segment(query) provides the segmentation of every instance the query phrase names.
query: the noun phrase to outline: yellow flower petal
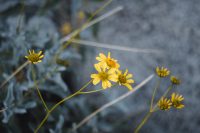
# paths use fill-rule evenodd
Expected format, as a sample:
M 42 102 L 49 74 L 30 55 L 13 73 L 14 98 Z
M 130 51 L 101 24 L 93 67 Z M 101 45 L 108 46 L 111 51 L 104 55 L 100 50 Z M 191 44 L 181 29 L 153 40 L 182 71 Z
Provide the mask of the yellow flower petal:
M 95 69 L 99 72 L 101 72 L 101 68 L 99 64 L 94 64 Z
M 38 55 L 40 56 L 42 53 L 42 51 L 39 51 Z
M 42 59 L 44 56 L 45 55 L 42 55 L 38 58 Z
M 128 71 L 128 70 L 127 68 L 124 74 L 125 75 L 127 75 Z
M 131 84 L 129 83 L 134 83 L 134 80 L 133 79 L 129 79 L 128 78 L 127 83 Z
M 100 79 L 98 78 L 94 78 L 92 82 L 93 82 L 94 85 L 98 84 L 100 81 Z
M 130 90 L 132 90 L 133 89 L 131 85 L 127 83 L 123 85 L 125 86 Z
M 110 58 L 111 54 L 112 53 L 108 52 L 108 58 Z
M 104 59 L 108 58 L 102 53 L 99 54 L 100 58 Z
M 102 85 L 103 89 L 104 89 L 108 88 L 107 83 L 106 81 L 102 81 Z
M 132 74 L 128 74 L 126 77 L 127 78 L 132 78 L 134 76 Z

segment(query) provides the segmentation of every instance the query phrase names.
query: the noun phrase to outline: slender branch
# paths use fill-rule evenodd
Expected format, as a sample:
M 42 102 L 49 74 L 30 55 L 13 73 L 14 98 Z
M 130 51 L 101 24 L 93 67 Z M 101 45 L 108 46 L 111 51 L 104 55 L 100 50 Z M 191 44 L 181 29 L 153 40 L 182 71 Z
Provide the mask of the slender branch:
M 112 2 L 112 0 L 108 0 L 105 4 L 95 11 L 89 18 L 85 24 L 78 29 L 73 32 L 67 36 L 63 39 L 61 39 L 60 44 L 62 44 L 68 40 L 67 43 L 66 43 L 60 47 L 58 51 L 55 56 L 55 59 L 59 58 L 58 57 L 65 48 L 70 44 L 72 39 L 73 39 L 82 31 L 87 28 L 88 28 L 88 24 L 92 23 L 90 22 L 94 17 L 94 16 L 100 12 L 101 11 Z
M 29 61 L 26 62 L 20 66 L 7 78 L 0 86 L 0 88 L 1 88 L 8 83 L 9 79 L 10 80 L 17 74 L 25 67 L 29 64 Z
M 66 101 L 79 94 L 79 92 L 80 92 L 88 86 L 92 81 L 91 79 L 90 81 L 85 84 L 82 88 L 75 93 L 66 97 L 53 106 L 48 112 L 45 117 L 39 125 L 35 130 L 34 133 L 38 133 L 39 130 L 46 121 L 51 113 L 61 104 Z
M 49 110 L 45 102 L 39 89 L 37 84 L 35 72 L 33 66 L 31 67 L 32 73 L 32 77 L 34 81 L 34 85 L 42 102 L 44 107 L 47 112 L 49 111 Z
M 88 94 L 97 92 L 105 90 L 106 89 L 100 89 L 96 90 L 90 91 L 79 92 L 79 94 Z
M 134 133 L 138 133 L 139 131 L 147 121 L 152 114 L 154 112 L 148 112 L 142 121 L 139 125 L 134 132 Z
M 151 99 L 150 112 L 152 111 L 153 107 L 154 100 L 157 89 L 160 85 L 161 79 L 162 78 L 159 78 L 153 92 L 152 98 Z
M 97 92 L 107 90 L 103 88 L 100 89 L 91 91 L 83 91 L 85 92 L 81 91 L 80 90 L 79 94 L 88 94 Z M 108 89 L 110 89 L 118 85 L 117 83 L 113 85 L 112 84 L 111 88 Z
M 116 103 L 120 102 L 121 101 L 130 95 L 134 93 L 139 89 L 149 82 L 154 76 L 153 74 L 151 75 L 144 80 L 133 89 L 133 90 L 126 93 L 114 100 L 104 105 L 92 113 L 86 117 L 80 122 L 72 129 L 74 131 L 81 127 L 82 126 L 86 123 L 96 115 L 107 108 L 115 104 Z
M 7 111 L 7 107 L 6 107 L 2 109 L 0 109 L 0 113 L 5 111 L 6 109 Z
M 157 111 L 157 106 L 159 101 L 162 97 L 166 97 L 167 95 L 173 87 L 173 85 L 170 85 L 163 95 L 161 96 L 157 103 L 153 108 L 152 110 L 153 112 Z
M 122 10 L 124 8 L 121 6 L 119 6 L 117 7 L 103 15 L 89 22 L 82 26 L 84 27 L 81 28 L 76 30 L 70 34 L 60 40 L 60 42 L 61 44 L 69 40 L 75 35 L 77 35 L 77 33 L 79 33 L 84 30 L 101 21 L 109 17 Z
M 103 48 L 111 49 L 115 50 L 126 51 L 130 52 L 145 53 L 162 53 L 163 55 L 163 51 L 159 50 L 151 49 L 143 49 L 137 48 L 125 47 L 116 45 L 108 44 L 101 43 L 95 42 L 84 40 L 79 40 L 75 39 L 71 41 L 71 42 L 83 45 L 96 47 Z
M 158 107 L 157 109 L 158 105 L 157 107 L 159 101 L 161 98 L 166 96 L 172 88 L 174 86 L 170 85 L 163 95 L 161 97 L 156 104 L 156 106 L 155 104 L 153 108 L 152 106 L 151 108 L 147 115 L 145 116 L 143 120 L 136 129 L 134 133 L 138 133 L 139 131 L 149 118 L 153 112 L 154 112 L 158 111 Z M 161 80 L 157 81 L 160 82 L 160 81 Z M 158 84 L 160 84 L 159 82 Z

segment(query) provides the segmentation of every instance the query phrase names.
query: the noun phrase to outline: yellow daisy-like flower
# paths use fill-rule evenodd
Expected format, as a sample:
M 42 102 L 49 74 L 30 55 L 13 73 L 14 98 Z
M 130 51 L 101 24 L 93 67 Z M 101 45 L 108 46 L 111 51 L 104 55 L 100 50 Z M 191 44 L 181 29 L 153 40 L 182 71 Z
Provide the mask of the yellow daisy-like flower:
M 171 98 L 171 100 L 172 104 L 175 108 L 180 109 L 184 107 L 184 105 L 180 103 L 184 100 L 184 97 L 181 95 L 176 93 L 172 93 Z
M 163 97 L 159 100 L 158 105 L 158 107 L 162 110 L 169 110 L 171 108 L 172 104 L 170 100 L 171 99 L 163 98 Z
M 128 69 L 126 69 L 126 70 L 123 74 L 122 71 L 118 70 L 117 73 L 118 75 L 117 80 L 119 84 L 120 85 L 124 85 L 125 86 L 130 90 L 132 90 L 133 89 L 131 85 L 130 84 L 134 83 L 134 80 L 133 79 L 129 79 L 133 77 L 132 74 L 128 74 Z
M 157 75 L 162 78 L 165 77 L 167 77 L 170 73 L 170 72 L 167 68 L 161 67 L 157 67 L 156 70 Z
M 96 64 L 94 65 L 95 69 L 99 72 L 96 74 L 91 74 L 91 78 L 94 80 L 92 81 L 94 85 L 96 85 L 101 81 L 102 81 L 102 85 L 103 89 L 110 88 L 112 85 L 110 81 L 117 82 L 116 78 L 117 76 L 114 70 L 111 69 L 107 70 L 104 66 L 103 68 L 100 64 Z
M 67 22 L 63 24 L 61 28 L 61 32 L 63 35 L 67 35 L 68 34 L 72 31 L 72 27 L 70 23 Z
M 85 13 L 83 11 L 79 11 L 78 14 L 78 19 L 81 21 L 85 19 L 86 17 Z
M 42 51 L 40 51 L 37 53 L 36 54 L 34 50 L 30 51 L 32 50 L 29 50 L 29 55 L 24 57 L 27 58 L 31 63 L 36 64 L 40 62 L 42 62 L 42 60 L 41 60 L 44 56 L 42 53 Z
M 179 85 L 181 83 L 180 79 L 176 78 L 178 77 L 172 76 L 170 78 L 172 84 Z
M 118 61 L 112 58 L 111 58 L 110 54 L 111 56 L 110 52 L 108 52 L 108 56 L 107 57 L 102 53 L 99 54 L 99 57 L 96 57 L 96 60 L 100 61 L 100 64 L 104 66 L 102 67 L 106 67 L 108 69 L 113 69 L 117 70 L 120 66 L 117 62 Z

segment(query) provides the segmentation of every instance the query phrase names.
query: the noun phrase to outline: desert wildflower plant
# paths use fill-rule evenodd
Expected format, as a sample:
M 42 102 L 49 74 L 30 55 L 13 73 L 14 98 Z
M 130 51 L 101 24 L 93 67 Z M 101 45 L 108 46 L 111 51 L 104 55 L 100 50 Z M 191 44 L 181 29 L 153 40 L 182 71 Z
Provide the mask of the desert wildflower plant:
M 178 77 L 172 76 L 170 78 L 172 84 L 177 85 L 179 85 L 181 83 L 180 79 L 176 78 Z
M 177 93 L 172 93 L 171 98 L 171 102 L 173 107 L 179 109 L 180 109 L 184 108 L 184 104 L 182 104 L 182 102 L 184 99 L 185 98 L 181 95 Z
M 158 102 L 158 104 L 157 104 L 161 111 L 162 110 L 169 110 L 171 108 L 172 104 L 170 100 L 171 99 L 164 98 L 162 97 Z
M 123 72 L 119 70 L 118 72 L 117 70 L 117 76 L 118 74 L 117 79 L 117 80 L 120 86 L 121 85 L 125 86 L 130 90 L 132 90 L 133 89 L 131 85 L 133 82 L 134 84 L 134 80 L 132 79 L 133 75 L 129 73 L 128 74 L 128 69 L 126 69 L 126 70 L 123 74 Z
M 144 125 L 153 113 L 160 110 L 163 111 L 167 111 L 171 109 L 172 107 L 176 109 L 180 109 L 184 108 L 184 104 L 182 103 L 184 99 L 185 98 L 181 95 L 175 92 L 171 93 L 171 97 L 167 97 L 172 89 L 173 89 L 174 92 L 175 87 L 181 83 L 180 79 L 175 76 L 171 76 L 170 79 L 171 83 L 168 87 L 164 93 L 155 104 L 154 101 L 154 100 L 157 90 L 160 86 L 160 85 L 161 80 L 165 80 L 169 79 L 167 78 L 170 74 L 170 70 L 169 70 L 165 67 L 156 67 L 155 72 L 158 78 L 157 82 L 152 95 L 149 112 L 146 115 L 141 122 L 136 128 L 134 132 L 134 133 L 138 133 L 140 130 Z
M 118 70 L 120 66 L 117 62 L 118 61 L 113 58 L 111 58 L 111 54 L 112 53 L 108 52 L 108 56 L 107 56 L 102 53 L 99 54 L 99 57 L 96 57 L 96 60 L 98 60 L 100 65 L 100 66 L 104 67 L 108 69 L 113 69 Z
M 36 64 L 42 62 L 42 58 L 45 56 L 42 54 L 42 51 L 40 51 L 37 53 L 36 54 L 34 50 L 30 51 L 32 50 L 29 50 L 29 55 L 25 56 L 25 59 L 26 57 L 28 61 L 34 64 Z
M 27 57 L 27 59 L 30 63 L 35 64 L 42 62 L 42 60 L 44 56 L 42 53 L 44 52 L 40 51 L 37 53 L 36 54 L 34 50 L 29 50 L 29 55 L 25 56 L 26 59 Z M 37 83 L 36 78 L 36 74 L 33 66 L 31 66 L 32 73 L 32 77 L 34 82 L 34 85 L 42 102 L 45 109 L 47 111 L 49 110 L 45 102 L 39 89 Z
M 97 85 L 101 80 L 103 89 L 110 88 L 112 85 L 110 81 L 116 82 L 117 81 L 116 79 L 117 75 L 116 75 L 115 71 L 114 71 L 110 69 L 108 69 L 110 70 L 106 69 L 106 67 L 100 64 L 94 64 L 94 66 L 98 73 L 96 74 L 91 74 L 91 78 L 93 79 L 92 81 L 94 85 Z
M 156 70 L 157 75 L 162 78 L 167 77 L 170 73 L 170 72 L 167 68 L 163 67 L 157 67 Z
M 101 60 L 100 61 L 98 57 L 96 58 L 99 62 L 95 64 L 94 63 L 94 67 L 97 72 L 90 75 L 91 79 L 90 81 L 89 81 L 82 87 L 76 92 L 68 96 L 67 96 L 57 103 L 52 107 L 49 109 L 46 104 L 41 95 L 39 92 L 39 89 L 37 89 L 40 96 L 40 98 L 47 111 L 47 113 L 45 117 L 38 126 L 35 130 L 35 132 L 33 133 L 38 133 L 39 129 L 41 128 L 48 118 L 53 111 L 60 105 L 64 102 L 78 95 L 89 94 L 105 90 L 112 87 L 119 85 L 119 86 L 122 85 L 128 88 L 128 90 L 132 90 L 133 89 L 131 85 L 135 81 L 131 78 L 133 77 L 132 74 L 128 74 L 128 70 L 127 68 L 123 74 L 121 70 L 119 70 L 120 66 L 115 59 L 110 57 L 110 51 L 108 54 L 109 61 L 112 60 L 114 64 L 115 62 L 116 63 L 118 67 L 113 68 L 113 67 L 108 66 L 106 63 L 107 60 Z M 84 91 L 88 86 L 89 84 L 98 85 L 101 81 L 101 84 L 102 88 L 100 89 L 88 91 Z M 107 57 L 104 58 L 103 53 L 98 54 L 105 59 L 105 58 L 107 59 Z M 112 65 L 114 66 L 116 65 Z

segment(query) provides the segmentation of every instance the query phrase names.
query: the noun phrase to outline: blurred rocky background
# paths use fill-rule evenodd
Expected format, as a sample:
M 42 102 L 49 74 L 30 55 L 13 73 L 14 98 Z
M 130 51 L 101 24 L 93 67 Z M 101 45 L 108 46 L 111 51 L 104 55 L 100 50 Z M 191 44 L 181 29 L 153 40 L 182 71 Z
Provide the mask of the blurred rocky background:
M 62 98 L 74 92 L 90 79 L 90 74 L 94 72 L 93 64 L 96 62 L 95 58 L 100 52 L 104 53 L 111 52 L 111 56 L 117 59 L 121 65 L 122 69 L 128 68 L 130 72 L 134 74 L 135 86 L 154 72 L 156 66 L 165 66 L 169 68 L 173 74 L 181 77 L 182 83 L 175 91 L 181 93 L 185 98 L 185 108 L 181 110 L 160 111 L 153 114 L 141 130 L 141 133 L 187 133 L 189 132 L 196 133 L 200 132 L 199 98 L 200 72 L 200 64 L 199 60 L 200 50 L 200 13 L 200 0 L 194 0 L 115 0 L 98 15 L 99 16 L 119 6 L 123 7 L 122 11 L 106 19 L 82 32 L 77 39 L 79 39 L 106 44 L 132 48 L 158 50 L 159 53 L 132 52 L 93 47 L 76 44 L 72 44 L 69 48 L 65 50 L 56 63 L 49 64 L 59 44 L 59 39 L 81 26 L 97 8 L 103 5 L 106 0 L 30 0 L 0 0 L 0 72 L 0 81 L 2 82 L 19 66 L 25 61 L 24 56 L 30 48 L 45 50 L 46 59 L 42 63 L 37 65 L 37 78 L 41 79 L 46 72 L 51 73 L 53 68 L 59 67 L 60 68 L 39 85 L 43 95 L 50 106 L 54 104 Z M 0 94 L 1 108 L 8 107 L 6 111 L 0 114 L 1 121 L 0 128 L 0 132 L 5 133 L 22 133 L 33 132 L 34 129 L 44 116 L 44 112 L 41 114 L 42 107 L 35 91 L 29 94 L 28 98 L 24 96 L 34 86 L 30 74 L 30 68 L 27 67 L 4 87 Z M 100 113 L 77 131 L 79 133 L 131 133 L 141 121 L 144 116 L 148 111 L 150 104 L 150 100 L 156 81 L 156 76 L 152 81 L 139 90 L 131 96 Z M 62 133 L 66 132 L 88 115 L 106 103 L 129 91 L 126 88 L 120 87 L 89 95 L 75 97 L 57 109 L 49 120 L 40 131 L 42 133 Z M 162 81 L 161 87 L 156 96 L 161 96 L 171 82 L 167 79 Z M 90 86 L 89 90 L 101 87 Z

